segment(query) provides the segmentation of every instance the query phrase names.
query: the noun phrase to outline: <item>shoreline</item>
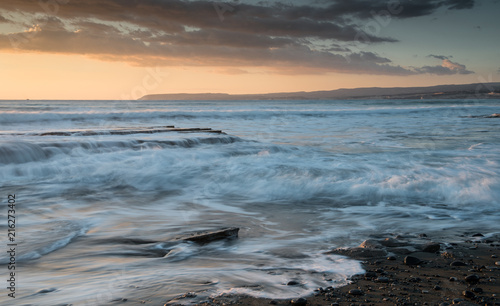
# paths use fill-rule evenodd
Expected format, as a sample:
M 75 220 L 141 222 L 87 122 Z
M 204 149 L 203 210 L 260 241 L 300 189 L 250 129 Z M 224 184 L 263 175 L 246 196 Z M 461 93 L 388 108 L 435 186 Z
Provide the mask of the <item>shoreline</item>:
M 394 236 L 382 235 L 378 238 L 365 240 L 359 247 L 336 249 L 328 253 L 339 254 L 361 261 L 366 273 L 352 276 L 348 285 L 336 288 L 329 287 L 316 289 L 315 293 L 303 298 L 287 299 L 277 299 L 257 298 L 249 296 L 227 295 L 219 296 L 195 303 L 180 299 L 169 301 L 162 300 L 161 305 L 195 305 L 204 306 L 227 305 L 321 305 L 443 305 L 500 305 L 500 234 L 484 235 L 480 233 L 468 233 L 461 235 L 456 235 L 456 239 L 445 241 L 439 241 L 439 237 L 428 237 L 424 234 L 417 236 Z M 142 300 L 142 305 L 156 302 Z

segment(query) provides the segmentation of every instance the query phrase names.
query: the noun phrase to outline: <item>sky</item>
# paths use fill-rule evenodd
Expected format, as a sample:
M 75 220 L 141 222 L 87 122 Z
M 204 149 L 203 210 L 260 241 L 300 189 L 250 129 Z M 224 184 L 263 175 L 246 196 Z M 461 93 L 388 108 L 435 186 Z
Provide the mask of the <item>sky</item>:
M 362 87 L 404 87 L 493 82 L 500 82 L 500 17 L 500 0 L 296 0 L 268 1 L 234 0 L 230 2 L 178 0 L 17 0 L 0 1 L 0 99 L 98 99 L 121 100 L 137 99 L 146 94 L 177 93 L 230 93 L 234 94 L 328 90 Z

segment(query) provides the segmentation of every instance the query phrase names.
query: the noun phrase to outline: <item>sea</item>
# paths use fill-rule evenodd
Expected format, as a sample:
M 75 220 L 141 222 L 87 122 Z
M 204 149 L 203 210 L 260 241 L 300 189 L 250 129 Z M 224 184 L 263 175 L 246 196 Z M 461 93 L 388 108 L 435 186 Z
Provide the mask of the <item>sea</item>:
M 257 297 L 283 299 L 309 295 L 318 287 L 346 285 L 350 276 L 364 272 L 359 261 L 326 252 L 339 247 L 355 246 L 374 234 L 409 235 L 479 231 L 485 234 L 500 232 L 500 119 L 487 117 L 500 111 L 500 100 L 459 100 L 197 101 L 0 101 L 0 195 L 2 202 L 0 229 L 2 240 L 0 256 L 2 281 L 1 305 L 105 305 L 116 301 L 147 302 L 153 299 L 189 304 L 223 294 L 245 294 Z M 216 230 L 229 227 L 239 227 L 238 239 L 223 239 L 204 244 L 181 240 L 194 232 Z M 14 272 L 15 299 L 8 295 L 11 291 L 10 272 Z

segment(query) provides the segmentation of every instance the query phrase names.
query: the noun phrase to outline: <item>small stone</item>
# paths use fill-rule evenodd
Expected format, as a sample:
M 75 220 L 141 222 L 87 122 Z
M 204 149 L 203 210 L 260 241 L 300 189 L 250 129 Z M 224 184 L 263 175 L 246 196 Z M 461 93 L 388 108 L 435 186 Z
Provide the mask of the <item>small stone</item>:
M 406 256 L 404 259 L 404 263 L 407 265 L 417 265 L 421 263 L 422 261 L 418 258 L 411 256 Z
M 377 282 L 385 283 L 389 283 L 389 281 L 390 281 L 388 277 L 378 277 L 377 280 Z
M 369 271 L 371 272 L 366 272 L 364 276 L 366 280 L 367 279 L 372 279 L 377 277 L 377 274 L 375 272 Z
M 272 305 L 276 305 L 279 303 L 275 300 L 272 300 L 268 303 Z
M 484 235 L 480 233 L 475 233 L 477 234 L 473 234 L 472 237 L 484 237 Z
M 490 256 L 492 257 L 490 258 L 498 258 L 498 256 L 494 254 Z
M 457 304 L 465 300 L 458 298 L 457 298 L 452 300 L 453 304 Z
M 363 295 L 363 291 L 358 289 L 351 289 L 348 293 L 351 295 L 358 296 Z
M 422 279 L 418 277 L 412 277 L 408 280 L 411 282 L 415 282 L 415 283 L 423 281 L 422 280 Z
M 437 291 L 438 291 L 442 289 L 440 286 L 437 285 L 432 288 Z
M 495 263 L 496 266 L 500 266 L 500 261 L 498 261 L 496 262 Z
M 390 256 L 386 258 L 388 259 L 387 260 L 393 261 L 397 259 L 396 258 L 395 256 Z
M 294 305 L 303 306 L 307 305 L 307 300 L 303 298 L 297 298 L 299 299 L 295 299 L 291 301 L 291 304 Z
M 469 275 L 465 277 L 465 281 L 470 284 L 477 284 L 479 281 L 479 276 L 475 274 L 471 274 L 473 275 Z
M 440 303 L 439 306 L 448 306 L 451 304 L 444 302 L 442 303 Z
M 432 253 L 436 253 L 440 251 L 440 244 L 438 243 L 429 243 L 425 245 L 424 246 L 422 250 L 423 252 Z
M 475 293 L 481 293 L 484 291 L 482 290 L 484 289 L 480 288 L 475 287 L 477 288 L 472 288 L 471 291 Z
M 454 267 L 459 266 L 466 266 L 466 264 L 464 262 L 460 261 L 454 261 L 449 265 L 452 266 L 456 266 Z
M 301 283 L 295 280 L 291 280 L 293 281 L 289 281 L 287 284 L 287 286 L 296 286 L 300 284 Z
M 419 235 L 420 238 L 424 238 L 429 237 L 424 233 L 420 234 Z
M 449 281 L 453 282 L 457 281 L 457 278 L 453 277 L 451 277 L 450 276 Z
M 466 290 L 462 292 L 462 295 L 467 298 L 471 299 L 475 298 L 475 294 L 473 292 Z

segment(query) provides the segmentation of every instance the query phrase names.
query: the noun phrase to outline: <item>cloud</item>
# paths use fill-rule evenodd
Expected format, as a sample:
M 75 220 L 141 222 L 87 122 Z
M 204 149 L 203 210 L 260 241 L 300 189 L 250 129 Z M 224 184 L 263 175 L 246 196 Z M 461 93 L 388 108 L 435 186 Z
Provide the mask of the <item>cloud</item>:
M 473 8 L 475 0 L 447 0 L 445 4 L 449 6 L 449 9 L 469 9 Z
M 417 73 L 424 73 L 440 75 L 444 75 L 465 74 L 471 74 L 475 72 L 466 69 L 466 66 L 455 62 L 453 62 L 446 58 L 443 58 L 441 66 L 425 66 L 420 68 L 416 68 Z M 438 58 L 440 57 L 435 57 Z
M 474 1 L 454 0 L 425 0 L 417 1 L 403 0 L 391 6 L 390 1 L 356 0 L 338 0 L 303 2 L 299 5 L 284 5 L 274 2 L 243 1 L 220 4 L 207 0 L 126 0 L 48 1 L 17 0 L 0 2 L 0 11 L 16 15 L 17 27 L 25 29 L 14 33 L 0 33 L 0 49 L 21 52 L 38 52 L 80 54 L 100 60 L 128 62 L 133 65 L 146 66 L 170 65 L 221 66 L 228 72 L 240 73 L 229 67 L 252 66 L 272 67 L 274 71 L 289 72 L 341 72 L 366 74 L 407 75 L 419 73 L 447 74 L 469 72 L 463 67 L 453 66 L 453 62 L 434 67 L 408 68 L 394 64 L 391 60 L 371 52 L 360 51 L 356 46 L 399 42 L 393 38 L 384 36 L 369 26 L 375 15 L 381 18 L 409 18 L 431 14 L 440 8 L 451 9 L 468 9 L 474 5 Z M 449 59 L 443 56 L 432 56 L 444 60 Z
M 434 55 L 430 54 L 432 55 L 428 55 L 428 57 L 437 58 L 435 59 L 445 60 L 453 57 L 451 56 L 438 55 Z

